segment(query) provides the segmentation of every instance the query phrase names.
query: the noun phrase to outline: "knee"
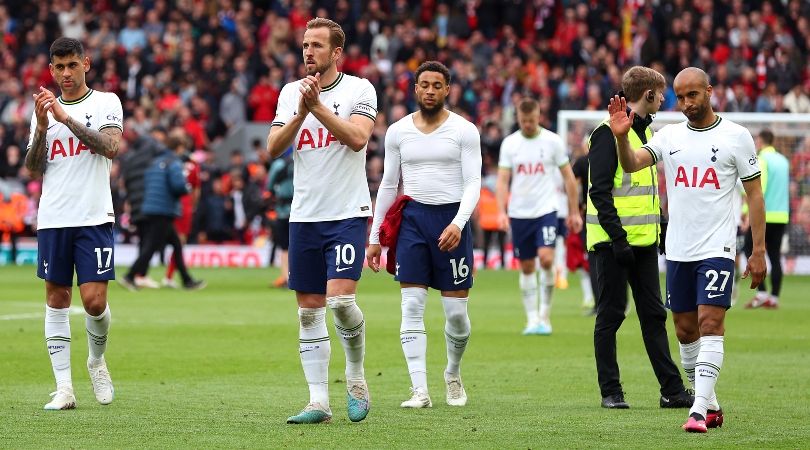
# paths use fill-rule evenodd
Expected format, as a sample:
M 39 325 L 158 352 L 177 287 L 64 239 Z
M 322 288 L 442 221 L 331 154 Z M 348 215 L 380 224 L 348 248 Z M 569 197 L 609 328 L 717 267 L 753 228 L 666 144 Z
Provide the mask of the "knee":
M 71 287 L 59 287 L 57 288 L 48 288 L 46 295 L 46 302 L 49 307 L 59 309 L 68 308 L 71 303 Z
M 722 320 L 711 318 L 707 318 L 702 320 L 700 324 L 700 336 L 708 336 L 713 335 L 722 336 L 724 333 L 724 325 Z
M 357 297 L 353 294 L 346 294 L 344 295 L 339 295 L 327 298 L 326 300 L 328 305 L 335 315 L 339 317 L 343 315 L 348 313 L 352 308 L 356 306 L 355 298 Z
M 454 299 L 443 299 L 446 321 L 446 331 L 447 331 L 454 335 L 462 335 L 469 334 L 470 326 L 470 322 L 467 310 L 467 299 Z
M 540 264 L 542 269 L 547 270 L 552 269 L 554 262 L 554 254 L 549 252 L 544 252 L 540 254 Z
M 424 315 L 426 295 L 427 295 L 426 289 L 422 288 L 410 287 L 412 288 L 402 288 L 401 291 L 402 295 L 401 306 L 402 315 L 403 319 L 422 320 Z
M 308 329 L 314 328 L 317 326 L 325 322 L 325 308 L 299 308 L 298 313 L 299 317 L 299 321 L 303 329 Z
M 675 328 L 676 336 L 680 344 L 689 344 L 699 340 L 701 334 L 698 329 L 698 328 L 689 324 L 682 324 L 676 323 Z

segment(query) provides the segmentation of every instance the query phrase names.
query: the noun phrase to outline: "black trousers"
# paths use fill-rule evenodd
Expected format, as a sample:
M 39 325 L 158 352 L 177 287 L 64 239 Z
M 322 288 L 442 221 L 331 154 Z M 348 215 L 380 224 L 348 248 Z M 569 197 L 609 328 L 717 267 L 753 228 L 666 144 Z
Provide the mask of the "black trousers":
M 501 256 L 501 268 L 504 269 L 505 267 L 505 260 L 506 258 L 504 253 L 506 237 L 506 232 L 498 230 L 483 230 L 484 250 L 483 248 L 484 256 L 484 263 L 485 267 L 488 260 L 489 252 L 493 236 L 497 238 L 499 249 Z
M 771 265 L 770 276 L 772 284 L 771 295 L 778 297 L 780 293 L 781 289 L 783 273 L 780 255 L 780 249 L 782 241 L 786 228 L 786 224 L 766 223 L 765 234 L 765 238 L 766 252 Z M 751 228 L 746 232 L 744 250 L 746 257 L 750 257 L 753 249 L 753 242 Z M 767 287 L 765 279 L 758 287 L 758 291 L 767 292 Z
M 143 221 L 145 223 L 142 246 L 139 245 L 139 254 L 126 276 L 128 279 L 133 279 L 135 275 L 144 275 L 147 273 L 150 261 L 155 252 L 162 251 L 167 244 L 170 244 L 174 250 L 176 267 L 184 283 L 192 281 L 184 261 L 182 253 L 182 244 L 174 226 L 174 217 L 168 216 L 147 215 Z
M 648 247 L 633 247 L 635 263 L 631 268 L 622 267 L 615 258 L 610 246 L 600 247 L 589 253 L 591 266 L 591 273 L 596 293 L 596 314 L 594 334 L 594 344 L 599 386 L 603 397 L 622 393 L 616 346 L 616 333 L 624 320 L 627 303 L 627 284 L 629 283 L 634 298 L 646 351 L 660 386 L 661 395 L 667 396 L 679 394 L 685 390 L 679 370 L 671 358 L 666 328 L 667 313 L 661 301 L 657 255 L 657 245 Z

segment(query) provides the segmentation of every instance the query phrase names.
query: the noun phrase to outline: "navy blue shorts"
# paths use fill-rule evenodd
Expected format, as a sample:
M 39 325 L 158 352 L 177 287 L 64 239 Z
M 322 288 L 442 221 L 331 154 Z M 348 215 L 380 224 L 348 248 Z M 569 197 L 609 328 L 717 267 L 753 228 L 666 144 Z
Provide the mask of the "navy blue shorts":
M 557 232 L 557 216 L 556 211 L 534 219 L 524 219 L 510 218 L 514 256 L 519 259 L 524 260 L 534 259 L 537 255 L 538 249 L 542 247 L 555 247 Z
M 734 260 L 718 257 L 698 261 L 688 262 L 667 261 L 666 272 L 666 284 L 667 290 L 666 307 L 675 313 L 680 313 L 696 311 L 698 305 L 711 305 L 723 307 L 727 309 L 731 307 L 731 294 L 734 281 Z
M 114 256 L 113 223 L 100 224 L 102 225 L 90 226 L 43 229 L 37 231 L 38 249 L 38 260 L 37 277 L 62 286 L 73 286 L 74 266 L 78 285 L 88 282 L 115 280 Z
M 558 217 L 557 220 L 557 236 L 559 236 L 563 238 L 563 239 L 567 237 L 568 233 L 568 230 L 566 224 L 566 218 L 562 217 Z
M 462 230 L 460 242 L 456 249 L 450 252 L 439 251 L 438 240 L 443 231 L 453 220 L 459 209 L 459 203 L 440 205 L 428 205 L 410 201 L 403 211 L 401 225 L 397 243 L 395 280 L 402 282 L 428 286 L 441 291 L 451 291 L 469 289 L 473 286 L 472 266 L 474 262 L 473 257 L 473 244 L 471 228 L 468 222 Z
M 327 281 L 331 279 L 350 279 L 356 281 L 360 279 L 365 258 L 365 248 L 367 232 L 367 217 L 358 217 L 349 219 L 321 222 L 290 222 L 290 238 L 288 255 L 289 259 L 289 271 L 288 284 L 291 289 L 302 293 L 325 294 Z

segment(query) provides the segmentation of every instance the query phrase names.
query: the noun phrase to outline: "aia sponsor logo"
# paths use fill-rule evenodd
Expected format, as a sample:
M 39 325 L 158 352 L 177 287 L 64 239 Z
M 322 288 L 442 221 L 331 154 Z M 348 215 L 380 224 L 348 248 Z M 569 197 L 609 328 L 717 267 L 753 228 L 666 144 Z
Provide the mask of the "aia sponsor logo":
M 682 166 L 678 166 L 674 183 L 675 188 L 681 186 L 688 188 L 712 188 L 719 190 L 720 188 L 720 184 L 714 168 L 710 167 L 701 173 L 701 169 L 697 167 L 692 167 L 690 170 Z
M 534 164 L 525 164 L 521 163 L 517 165 L 516 173 L 520 175 L 535 175 L 539 174 L 543 175 L 545 172 L 543 163 L 539 162 Z
M 69 157 L 80 156 L 82 151 L 88 151 L 94 154 L 94 152 L 77 138 L 73 137 L 69 137 L 66 142 L 57 138 L 52 142 L 50 152 L 49 160 L 52 161 L 59 155 L 64 158 Z
M 324 128 L 320 127 L 315 130 L 311 130 L 304 128 L 301 130 L 298 141 L 296 145 L 296 150 L 301 150 L 321 148 L 327 147 L 334 142 L 339 142 L 330 131 Z

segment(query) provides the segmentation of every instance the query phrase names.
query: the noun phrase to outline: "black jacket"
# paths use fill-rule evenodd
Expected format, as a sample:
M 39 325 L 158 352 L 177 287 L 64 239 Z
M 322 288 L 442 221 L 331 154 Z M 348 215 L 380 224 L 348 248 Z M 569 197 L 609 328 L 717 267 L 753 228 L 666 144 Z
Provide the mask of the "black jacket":
M 622 227 L 617 211 L 614 205 L 612 193 L 614 177 L 619 164 L 616 143 L 612 132 L 608 124 L 602 124 L 592 133 L 590 150 L 588 156 L 591 184 L 588 194 L 597 211 L 598 220 L 612 241 L 626 240 L 627 234 Z M 632 127 L 643 143 L 647 143 L 645 131 L 651 122 L 650 117 L 643 119 L 636 114 Z
M 144 200 L 145 191 L 144 186 L 144 175 L 147 169 L 151 164 L 156 155 L 165 148 L 162 144 L 150 136 L 142 136 L 135 141 L 125 156 L 122 161 L 121 173 L 123 174 L 126 193 L 126 199 L 130 206 L 131 221 L 136 222 L 142 219 L 143 215 L 141 211 Z

